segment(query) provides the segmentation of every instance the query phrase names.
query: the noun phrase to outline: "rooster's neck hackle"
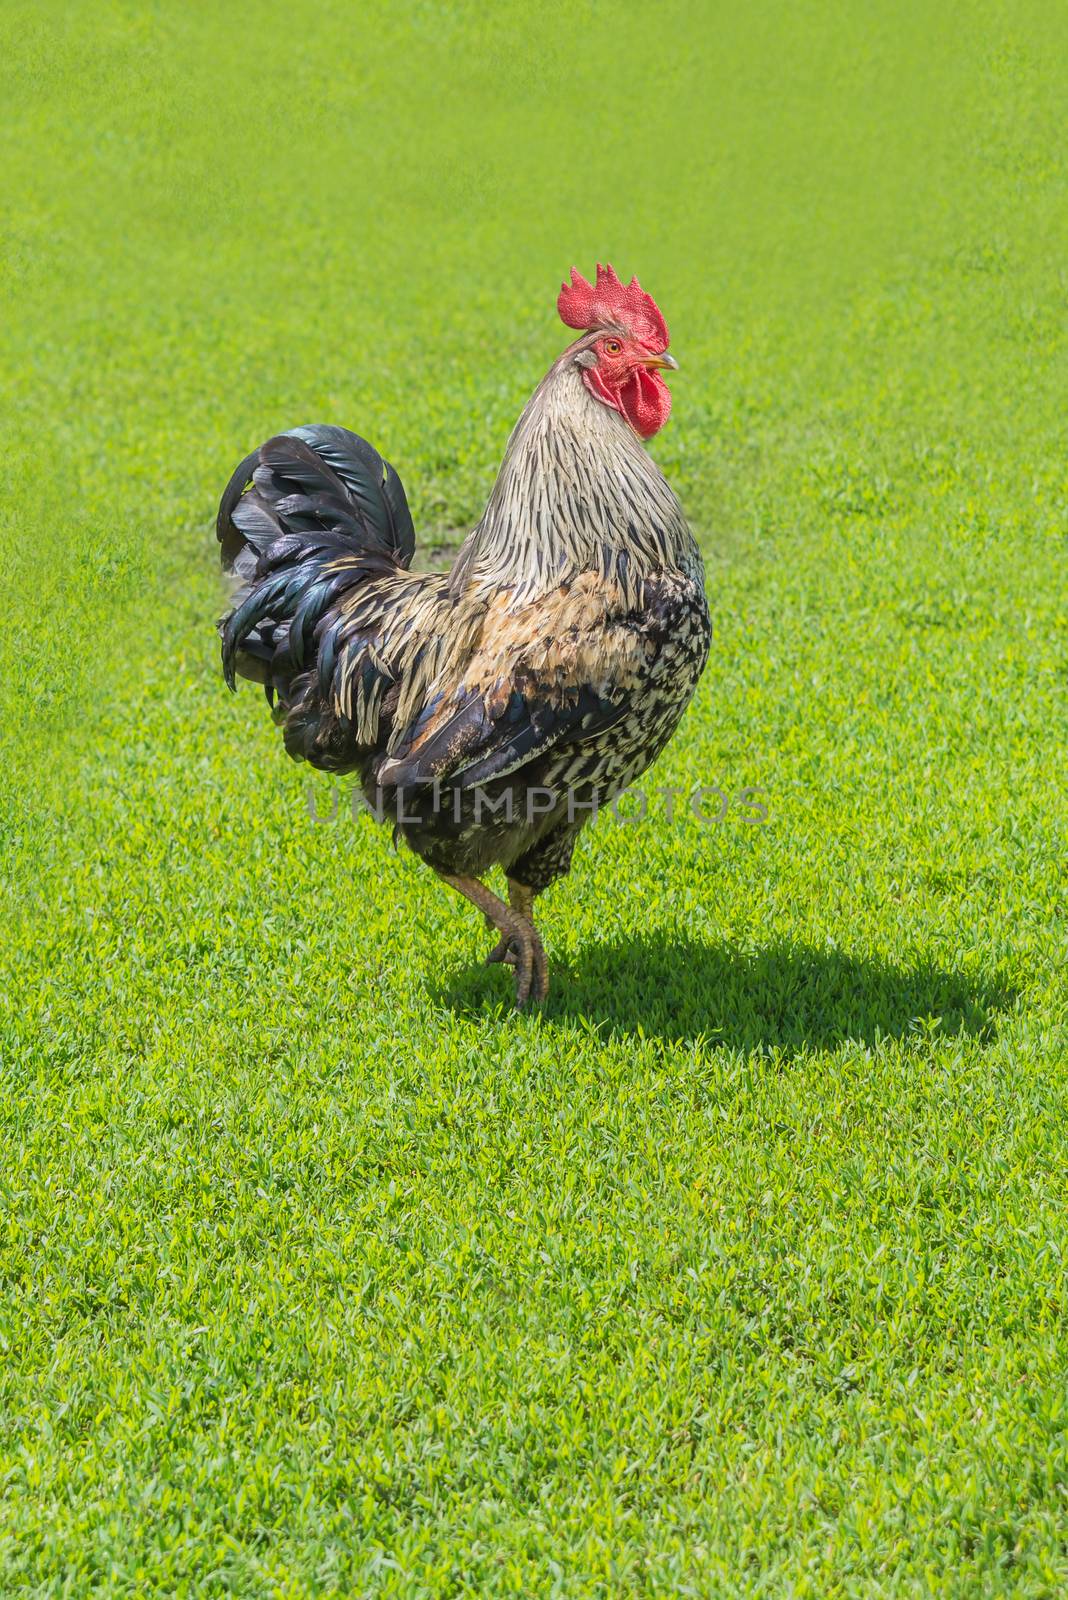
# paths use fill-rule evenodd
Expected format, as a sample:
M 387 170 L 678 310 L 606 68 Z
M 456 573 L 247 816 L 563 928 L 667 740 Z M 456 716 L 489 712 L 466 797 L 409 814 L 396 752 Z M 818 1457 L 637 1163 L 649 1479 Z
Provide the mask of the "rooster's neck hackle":
M 514 429 L 483 517 L 464 545 L 453 572 L 451 590 L 495 591 L 509 586 L 515 604 L 524 605 L 582 573 L 593 572 L 620 586 L 628 603 L 637 604 L 644 578 L 668 570 L 700 576 L 700 557 L 676 496 L 624 417 L 589 394 L 571 349 L 560 358 L 535 392 Z

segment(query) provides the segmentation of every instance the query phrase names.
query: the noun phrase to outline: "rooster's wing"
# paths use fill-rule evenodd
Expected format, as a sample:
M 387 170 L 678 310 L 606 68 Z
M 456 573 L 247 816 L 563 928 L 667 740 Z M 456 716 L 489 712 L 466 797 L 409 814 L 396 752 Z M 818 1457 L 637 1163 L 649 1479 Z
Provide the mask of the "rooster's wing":
M 434 696 L 410 726 L 398 734 L 377 773 L 379 784 L 412 789 L 446 779 L 452 788 L 467 788 L 513 775 L 554 747 L 562 753 L 601 737 L 635 717 L 644 721 L 642 704 L 654 689 L 655 672 L 678 620 L 678 600 L 671 586 L 648 580 L 640 607 L 625 610 L 615 588 L 588 574 L 519 612 L 510 612 L 505 595 L 490 608 L 480 642 L 454 687 Z

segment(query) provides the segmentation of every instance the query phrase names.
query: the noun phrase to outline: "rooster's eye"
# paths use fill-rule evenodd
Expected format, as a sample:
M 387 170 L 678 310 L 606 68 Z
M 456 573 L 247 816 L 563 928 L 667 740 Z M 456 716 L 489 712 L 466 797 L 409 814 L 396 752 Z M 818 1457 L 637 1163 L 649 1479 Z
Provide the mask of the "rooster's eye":
M 622 347 L 620 342 L 614 339 L 610 339 L 605 341 L 603 348 L 605 353 L 610 356 L 616 356 L 620 354 Z

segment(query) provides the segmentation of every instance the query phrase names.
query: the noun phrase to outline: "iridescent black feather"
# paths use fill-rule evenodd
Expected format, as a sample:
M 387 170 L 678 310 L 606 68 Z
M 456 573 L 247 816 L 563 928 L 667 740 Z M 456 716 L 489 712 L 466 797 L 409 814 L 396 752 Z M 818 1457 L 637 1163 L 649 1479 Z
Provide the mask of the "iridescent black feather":
M 293 681 L 315 655 L 315 637 L 344 593 L 367 579 L 407 568 L 414 552 L 414 529 L 403 486 L 396 471 L 361 437 L 341 427 L 313 424 L 273 437 L 239 464 L 223 495 L 216 524 L 223 566 L 239 582 L 232 610 L 221 626 L 224 674 L 232 689 L 238 670 L 286 699 Z M 337 633 L 344 619 L 336 615 L 321 639 L 317 676 L 325 696 L 337 659 Z

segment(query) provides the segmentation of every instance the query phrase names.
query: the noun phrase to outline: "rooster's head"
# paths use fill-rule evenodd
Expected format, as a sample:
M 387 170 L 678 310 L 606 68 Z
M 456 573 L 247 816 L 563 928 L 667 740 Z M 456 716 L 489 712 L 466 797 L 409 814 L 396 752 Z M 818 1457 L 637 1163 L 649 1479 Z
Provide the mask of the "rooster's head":
M 562 285 L 556 306 L 563 322 L 587 335 L 574 346 L 574 360 L 582 369 L 583 382 L 598 401 L 620 412 L 642 438 L 649 438 L 664 425 L 671 411 L 671 395 L 658 369 L 677 369 L 677 362 L 666 352 L 670 337 L 663 317 L 653 298 L 642 290 L 636 277 L 625 286 L 611 266 L 597 266 L 596 282 L 592 285 L 573 267 L 570 282 Z

